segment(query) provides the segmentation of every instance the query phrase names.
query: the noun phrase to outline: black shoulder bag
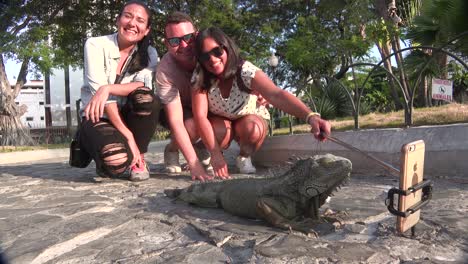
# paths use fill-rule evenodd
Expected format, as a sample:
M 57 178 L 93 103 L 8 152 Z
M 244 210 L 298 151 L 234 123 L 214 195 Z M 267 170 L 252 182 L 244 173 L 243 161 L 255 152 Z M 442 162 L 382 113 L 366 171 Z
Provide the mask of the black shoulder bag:
M 79 126 L 70 144 L 69 163 L 70 166 L 79 168 L 83 168 L 87 167 L 90 163 L 92 159 L 91 155 L 84 149 L 82 147 L 80 140 L 80 128 Z M 122 70 L 120 75 L 115 80 L 114 84 L 120 84 L 123 78 L 127 72 L 129 67 L 133 61 L 137 50 L 136 47 L 129 56 Z M 79 109 L 76 110 L 79 112 Z

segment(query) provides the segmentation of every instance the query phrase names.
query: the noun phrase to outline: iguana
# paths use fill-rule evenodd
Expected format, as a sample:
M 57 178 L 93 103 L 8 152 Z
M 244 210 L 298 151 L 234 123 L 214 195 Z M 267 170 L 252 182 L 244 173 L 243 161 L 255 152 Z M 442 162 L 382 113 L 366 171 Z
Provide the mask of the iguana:
M 168 189 L 164 191 L 166 195 L 202 207 L 222 208 L 232 214 L 244 217 L 262 219 L 277 227 L 287 229 L 295 229 L 304 232 L 299 224 L 304 218 L 319 220 L 319 207 L 323 205 L 328 197 L 338 187 L 349 178 L 352 167 L 351 162 L 345 158 L 328 154 L 326 155 L 319 155 L 299 160 L 285 173 L 276 177 L 264 177 L 246 178 L 204 183 L 196 183 L 184 189 Z

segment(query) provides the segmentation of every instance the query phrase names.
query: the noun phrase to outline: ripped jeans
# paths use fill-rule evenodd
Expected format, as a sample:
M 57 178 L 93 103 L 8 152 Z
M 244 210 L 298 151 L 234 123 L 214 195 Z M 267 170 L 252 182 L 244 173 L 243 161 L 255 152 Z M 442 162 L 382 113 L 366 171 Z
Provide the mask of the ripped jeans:
M 117 176 L 125 172 L 129 167 L 133 159 L 133 155 L 125 137 L 112 125 L 108 119 L 101 118 L 99 122 L 94 123 L 90 120 L 83 119 L 81 126 L 80 137 L 80 141 L 81 147 L 89 153 L 95 162 L 97 169 L 109 176 Z M 121 115 L 128 129 L 132 132 L 139 150 L 142 154 L 147 152 L 148 145 L 156 129 L 158 121 L 160 105 L 159 101 L 150 88 L 140 87 L 127 96 L 127 102 L 121 109 Z

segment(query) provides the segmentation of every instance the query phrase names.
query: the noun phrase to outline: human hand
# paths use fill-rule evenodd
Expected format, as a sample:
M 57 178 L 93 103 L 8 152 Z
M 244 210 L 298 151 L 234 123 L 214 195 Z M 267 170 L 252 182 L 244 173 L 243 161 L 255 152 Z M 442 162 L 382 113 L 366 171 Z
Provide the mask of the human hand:
M 132 167 L 136 164 L 139 168 L 142 163 L 141 161 L 141 154 L 137 145 L 134 139 L 132 138 L 130 139 L 128 139 L 128 144 L 132 153 L 133 157 L 132 161 L 131 162 L 130 167 Z
M 102 85 L 96 92 L 86 106 L 84 110 L 86 120 L 92 119 L 90 120 L 94 123 L 95 123 L 99 121 L 101 116 L 103 116 L 104 112 L 104 108 L 106 103 L 109 96 L 109 87 L 111 86 L 106 85 Z
M 223 156 L 221 152 L 217 153 L 214 153 L 216 154 L 211 153 L 211 164 L 213 167 L 215 177 L 218 177 L 222 179 L 229 179 L 230 177 L 228 171 L 227 165 Z
M 269 107 L 270 104 L 269 103 L 259 92 L 255 91 L 252 93 L 257 96 L 257 106 L 262 106 Z
M 190 166 L 190 170 L 191 176 L 193 181 L 198 180 L 202 181 L 200 182 L 205 182 L 205 180 L 211 180 L 214 178 L 209 175 L 206 172 L 201 163 L 197 161 L 193 166 Z
M 331 132 L 331 125 L 329 121 L 322 119 L 318 116 L 313 116 L 308 120 L 311 127 L 311 132 L 317 140 L 321 141 L 325 141 L 328 136 L 330 136 Z

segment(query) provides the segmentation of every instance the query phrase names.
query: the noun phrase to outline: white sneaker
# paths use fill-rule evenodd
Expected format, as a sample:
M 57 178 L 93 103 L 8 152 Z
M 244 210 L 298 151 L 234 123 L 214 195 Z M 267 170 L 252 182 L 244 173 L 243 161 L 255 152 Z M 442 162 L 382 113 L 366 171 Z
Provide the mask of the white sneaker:
M 198 143 L 193 145 L 194 149 L 199 160 L 205 167 L 210 165 L 210 161 L 211 157 L 209 152 L 204 145 L 201 148 Z
M 214 170 L 211 164 L 206 165 L 208 166 L 204 166 L 207 174 L 213 177 L 215 176 Z
M 169 151 L 168 148 L 169 145 L 166 145 L 164 152 L 164 162 L 166 169 L 167 172 L 172 173 L 180 173 L 182 170 L 179 161 L 179 155 L 178 151 L 174 152 Z
M 238 168 L 240 173 L 245 174 L 252 174 L 256 173 L 256 168 L 252 165 L 250 157 L 246 157 L 238 156 L 236 159 L 236 164 Z

